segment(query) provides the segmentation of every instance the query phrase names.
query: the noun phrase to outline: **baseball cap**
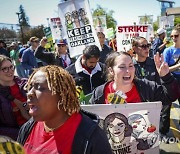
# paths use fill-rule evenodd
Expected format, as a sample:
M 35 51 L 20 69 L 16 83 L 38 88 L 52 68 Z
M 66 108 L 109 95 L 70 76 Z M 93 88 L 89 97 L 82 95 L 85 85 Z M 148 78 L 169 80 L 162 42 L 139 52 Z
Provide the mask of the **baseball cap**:
M 67 43 L 65 39 L 60 39 L 62 40 L 57 40 L 56 43 L 58 45 L 67 45 Z
M 12 42 L 10 45 L 12 48 L 12 46 L 16 46 L 17 45 L 16 42 Z
M 157 34 L 160 35 L 166 32 L 163 28 L 159 28 L 157 31 Z

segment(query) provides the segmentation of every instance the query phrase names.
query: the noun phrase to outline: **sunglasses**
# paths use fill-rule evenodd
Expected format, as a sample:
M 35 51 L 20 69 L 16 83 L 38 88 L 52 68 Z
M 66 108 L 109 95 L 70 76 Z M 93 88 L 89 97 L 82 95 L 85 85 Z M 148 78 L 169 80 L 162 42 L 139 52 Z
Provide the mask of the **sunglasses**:
M 31 42 L 38 43 L 39 43 L 39 41 L 33 41 Z
M 4 72 L 5 73 L 9 72 L 9 70 L 14 71 L 15 68 L 14 65 L 10 65 L 12 66 L 1 68 L 0 70 Z
M 143 44 L 145 45 L 137 46 L 142 48 L 145 49 L 150 48 L 150 44 L 145 44 L 147 45 Z
M 178 38 L 179 34 L 175 35 L 172 35 L 169 37 L 174 38 L 172 37 L 177 38 Z
M 58 47 L 65 47 L 67 45 L 61 44 L 57 44 Z

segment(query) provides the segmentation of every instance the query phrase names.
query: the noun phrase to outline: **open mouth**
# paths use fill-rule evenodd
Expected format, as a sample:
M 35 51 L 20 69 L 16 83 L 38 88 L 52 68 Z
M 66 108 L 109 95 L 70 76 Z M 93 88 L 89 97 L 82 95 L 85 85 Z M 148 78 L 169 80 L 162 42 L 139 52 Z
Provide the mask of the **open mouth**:
M 113 133 L 116 135 L 120 135 L 122 133 L 119 131 Z
M 29 105 L 30 111 L 29 109 L 29 114 L 34 114 L 37 110 L 38 108 L 34 105 Z
M 123 79 L 124 80 L 128 81 L 129 80 L 132 78 L 129 76 L 124 76 Z

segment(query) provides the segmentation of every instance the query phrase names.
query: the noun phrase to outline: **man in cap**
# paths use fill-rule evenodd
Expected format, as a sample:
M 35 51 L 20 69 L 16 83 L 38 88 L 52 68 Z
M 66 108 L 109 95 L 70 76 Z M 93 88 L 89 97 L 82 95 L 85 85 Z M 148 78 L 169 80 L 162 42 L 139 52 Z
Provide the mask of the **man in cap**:
M 71 64 L 72 62 L 72 60 L 71 60 L 69 55 L 67 51 L 67 43 L 65 39 L 57 40 L 55 46 L 55 52 L 47 52 L 47 49 L 46 51 L 45 46 L 47 42 L 47 38 L 43 37 L 45 38 L 42 38 L 40 42 L 40 46 L 36 49 L 35 54 L 35 56 L 44 62 L 45 62 L 50 65 L 55 65 L 60 66 L 64 68 L 65 68 Z
M 166 32 L 163 28 L 159 28 L 157 31 L 157 34 L 158 36 L 153 43 L 153 48 L 152 46 L 153 50 L 153 55 L 155 55 L 158 51 L 161 55 L 162 52 L 163 54 L 163 52 L 166 47 L 166 45 L 170 42 L 166 40 L 167 41 L 164 41 L 165 35 L 166 37 Z

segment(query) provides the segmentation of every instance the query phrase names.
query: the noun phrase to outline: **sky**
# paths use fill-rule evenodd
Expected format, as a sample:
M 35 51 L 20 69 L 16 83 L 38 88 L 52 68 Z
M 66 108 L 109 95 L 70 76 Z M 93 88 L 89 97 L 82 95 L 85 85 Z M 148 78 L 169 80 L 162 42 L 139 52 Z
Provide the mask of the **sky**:
M 58 15 L 58 8 L 57 6 L 60 1 L 61 0 L 0 0 L 0 23 L 18 24 L 18 17 L 16 13 L 17 12 L 19 11 L 19 6 L 22 4 L 24 8 L 26 14 L 29 19 L 29 23 L 33 26 L 37 26 L 42 24 L 46 26 L 47 24 L 47 18 L 53 17 L 57 17 Z M 107 11 L 113 10 L 114 12 L 113 16 L 116 21 L 117 21 L 118 25 L 122 25 L 133 24 L 134 22 L 138 22 L 138 16 L 151 15 L 153 15 L 153 20 L 155 21 L 160 14 L 160 3 L 156 0 L 89 0 L 91 9 L 96 9 L 98 4 L 99 5 Z M 174 7 L 180 7 L 180 0 L 174 0 L 175 4 Z

